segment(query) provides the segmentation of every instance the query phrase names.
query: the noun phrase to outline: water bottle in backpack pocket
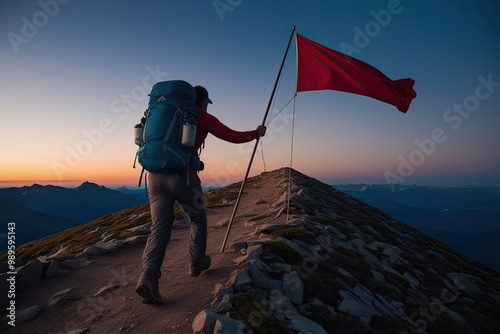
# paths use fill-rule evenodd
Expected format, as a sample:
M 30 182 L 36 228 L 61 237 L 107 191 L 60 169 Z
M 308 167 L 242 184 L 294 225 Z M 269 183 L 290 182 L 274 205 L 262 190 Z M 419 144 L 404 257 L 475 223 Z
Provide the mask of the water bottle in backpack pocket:
M 193 147 L 195 143 L 197 126 L 192 122 L 188 120 L 183 124 L 182 135 L 182 137 L 181 144 L 188 147 Z
M 135 144 L 141 147 L 144 145 L 144 141 L 143 137 L 144 127 L 142 123 L 141 123 L 134 125 L 134 136 Z

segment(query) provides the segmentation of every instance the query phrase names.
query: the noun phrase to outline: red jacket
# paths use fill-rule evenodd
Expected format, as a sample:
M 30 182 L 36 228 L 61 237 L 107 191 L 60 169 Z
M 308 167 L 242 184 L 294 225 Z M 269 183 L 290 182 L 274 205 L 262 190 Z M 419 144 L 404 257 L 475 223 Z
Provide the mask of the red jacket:
M 198 117 L 196 138 L 195 144 L 192 150 L 196 151 L 200 148 L 209 132 L 218 138 L 232 143 L 245 143 L 253 140 L 257 138 L 258 134 L 257 130 L 247 131 L 237 131 L 233 130 L 222 123 L 214 116 L 206 112 L 202 112 Z

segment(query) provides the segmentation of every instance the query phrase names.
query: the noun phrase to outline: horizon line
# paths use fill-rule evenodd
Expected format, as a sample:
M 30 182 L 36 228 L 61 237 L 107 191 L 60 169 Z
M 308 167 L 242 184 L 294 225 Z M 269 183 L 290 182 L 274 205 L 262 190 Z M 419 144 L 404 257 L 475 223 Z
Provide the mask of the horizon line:
M 0 180 L 0 183 L 11 183 L 30 182 L 45 182 L 43 183 L 50 182 L 89 182 L 91 181 L 80 180 L 74 179 L 76 180 L 51 180 L 53 179 L 45 180 L 31 180 L 27 179 L 29 180 Z
M 50 182 L 65 183 L 74 183 L 74 185 L 80 185 L 86 182 L 93 183 L 100 186 L 104 186 L 108 188 L 128 187 L 131 188 L 143 188 L 136 185 L 124 183 L 111 184 L 99 183 L 93 181 L 81 180 L 43 180 L 0 180 L 0 188 L 3 188 L 2 183 L 12 184 L 19 183 L 31 183 L 30 185 L 12 186 L 15 188 L 26 186 L 32 186 L 36 184 L 45 183 L 45 185 L 54 185 Z M 332 183 L 320 181 L 331 186 L 354 185 L 379 186 L 409 186 L 424 187 L 447 188 L 476 187 L 496 188 L 500 188 L 500 185 L 469 184 L 455 185 L 445 185 L 419 184 L 411 183 L 413 184 L 395 183 L 390 184 L 386 183 L 368 183 L 364 182 Z M 231 184 L 218 185 L 208 184 L 206 185 L 202 185 L 203 188 L 218 188 L 227 186 Z M 61 184 L 56 186 L 62 186 Z M 71 184 L 66 186 L 72 186 Z

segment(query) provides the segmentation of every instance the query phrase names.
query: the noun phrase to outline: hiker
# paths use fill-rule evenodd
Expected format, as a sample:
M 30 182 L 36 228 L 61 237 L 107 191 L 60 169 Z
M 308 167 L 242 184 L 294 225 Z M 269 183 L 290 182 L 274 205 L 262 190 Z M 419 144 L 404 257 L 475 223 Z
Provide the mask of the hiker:
M 189 217 L 191 226 L 189 250 L 190 265 L 188 274 L 193 277 L 208 269 L 211 264 L 210 256 L 206 255 L 207 233 L 207 219 L 202 188 L 197 170 L 191 169 L 186 169 L 173 173 L 147 173 L 147 182 L 152 223 L 151 232 L 145 247 L 142 259 L 143 271 L 137 285 L 136 292 L 143 298 L 142 303 L 161 304 L 163 300 L 158 288 L 158 281 L 161 275 L 161 268 L 164 258 L 167 245 L 170 239 L 174 217 L 174 202 L 177 201 Z M 199 113 L 196 130 L 196 134 L 193 152 L 197 152 L 209 133 L 223 140 L 233 143 L 245 143 L 264 136 L 266 132 L 266 126 L 258 126 L 256 130 L 250 131 L 235 131 L 224 125 L 215 117 L 207 112 L 208 104 L 212 104 L 206 89 L 201 86 L 194 87 L 196 93 L 195 112 Z M 186 177 L 180 177 L 188 172 L 189 182 Z

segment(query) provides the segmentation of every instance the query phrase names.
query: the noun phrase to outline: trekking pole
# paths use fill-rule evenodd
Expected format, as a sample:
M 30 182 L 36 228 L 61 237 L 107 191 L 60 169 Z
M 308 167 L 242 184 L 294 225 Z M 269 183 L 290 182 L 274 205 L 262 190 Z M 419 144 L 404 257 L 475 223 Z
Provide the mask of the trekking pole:
M 220 252 L 224 252 L 224 250 L 230 231 L 241 197 L 245 185 L 247 180 L 260 138 L 257 138 L 246 172 L 245 176 L 242 182 L 240 190 L 231 216 L 223 243 Z M 282 70 L 284 66 L 285 62 L 291 42 L 295 32 L 295 26 L 294 26 L 288 43 L 287 48 L 282 61 L 272 92 L 262 123 L 262 126 L 265 126 L 265 124 L 274 95 L 277 88 Z

